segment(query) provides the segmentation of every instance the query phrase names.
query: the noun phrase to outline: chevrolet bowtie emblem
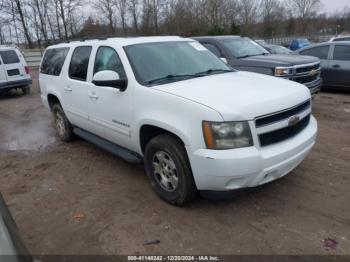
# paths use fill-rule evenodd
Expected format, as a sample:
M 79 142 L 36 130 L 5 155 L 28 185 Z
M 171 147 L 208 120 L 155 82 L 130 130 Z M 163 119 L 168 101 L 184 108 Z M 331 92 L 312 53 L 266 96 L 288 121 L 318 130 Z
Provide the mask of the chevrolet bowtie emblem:
M 311 72 L 310 70 L 310 76 L 314 76 L 318 73 L 317 72 L 316 70 L 312 70 Z
M 300 121 L 300 117 L 298 116 L 293 116 L 289 119 L 288 124 L 288 126 L 291 127 L 296 126 Z

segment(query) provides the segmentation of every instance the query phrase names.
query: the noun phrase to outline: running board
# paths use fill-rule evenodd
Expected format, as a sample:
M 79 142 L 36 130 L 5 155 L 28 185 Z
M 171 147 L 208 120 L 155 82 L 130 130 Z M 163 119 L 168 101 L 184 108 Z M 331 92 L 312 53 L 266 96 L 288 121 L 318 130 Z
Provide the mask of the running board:
M 135 153 L 129 150 L 119 146 L 102 138 L 95 135 L 80 128 L 76 127 L 74 127 L 73 131 L 75 135 L 76 135 L 94 144 L 99 147 L 100 147 L 109 152 L 131 163 L 141 163 L 143 162 L 142 157 Z

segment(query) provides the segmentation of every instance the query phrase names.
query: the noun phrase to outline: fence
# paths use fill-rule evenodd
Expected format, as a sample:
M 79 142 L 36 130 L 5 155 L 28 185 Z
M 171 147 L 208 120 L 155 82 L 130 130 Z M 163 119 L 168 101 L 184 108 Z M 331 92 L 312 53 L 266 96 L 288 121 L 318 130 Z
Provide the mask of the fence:
M 269 44 L 278 45 L 289 46 L 293 39 L 306 38 L 310 40 L 312 42 L 326 42 L 330 40 L 334 35 L 321 35 L 319 36 L 305 36 L 297 37 L 299 36 L 289 37 L 283 37 L 275 38 L 263 39 Z
M 43 54 L 43 50 L 39 49 L 25 49 L 24 51 L 23 49 L 24 56 L 27 63 L 29 67 L 39 67 L 41 59 Z

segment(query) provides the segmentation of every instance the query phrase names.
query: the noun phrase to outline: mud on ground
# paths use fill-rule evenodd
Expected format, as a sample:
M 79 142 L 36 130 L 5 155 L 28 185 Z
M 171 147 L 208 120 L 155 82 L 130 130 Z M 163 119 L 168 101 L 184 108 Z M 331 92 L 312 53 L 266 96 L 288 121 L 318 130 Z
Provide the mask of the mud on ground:
M 130 164 L 82 140 L 67 144 L 57 141 L 50 114 L 41 105 L 36 78 L 31 96 L 24 96 L 18 91 L 0 97 L 0 188 L 18 225 L 23 238 L 31 253 L 39 255 L 54 254 L 239 254 L 350 254 L 350 94 L 323 93 L 315 99 L 314 113 L 319 122 L 319 136 L 317 145 L 311 154 L 298 168 L 285 178 L 265 186 L 240 193 L 230 200 L 214 201 L 199 199 L 191 205 L 181 208 L 170 206 L 163 202 L 152 192 L 142 166 Z M 145 242 L 159 240 L 160 244 L 144 245 Z

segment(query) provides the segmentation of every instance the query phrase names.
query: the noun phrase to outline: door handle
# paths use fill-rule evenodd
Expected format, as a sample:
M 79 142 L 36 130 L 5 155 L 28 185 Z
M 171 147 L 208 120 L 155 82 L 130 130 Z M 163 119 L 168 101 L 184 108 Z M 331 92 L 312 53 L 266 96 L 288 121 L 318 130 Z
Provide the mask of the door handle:
M 65 88 L 64 86 L 64 90 L 70 92 L 72 92 L 73 91 L 71 87 L 70 86 L 66 86 Z
M 340 65 L 338 64 L 331 66 L 334 68 L 340 68 Z
M 99 95 L 98 97 L 95 93 L 91 93 L 89 96 L 90 99 L 93 99 L 98 100 L 99 99 Z

